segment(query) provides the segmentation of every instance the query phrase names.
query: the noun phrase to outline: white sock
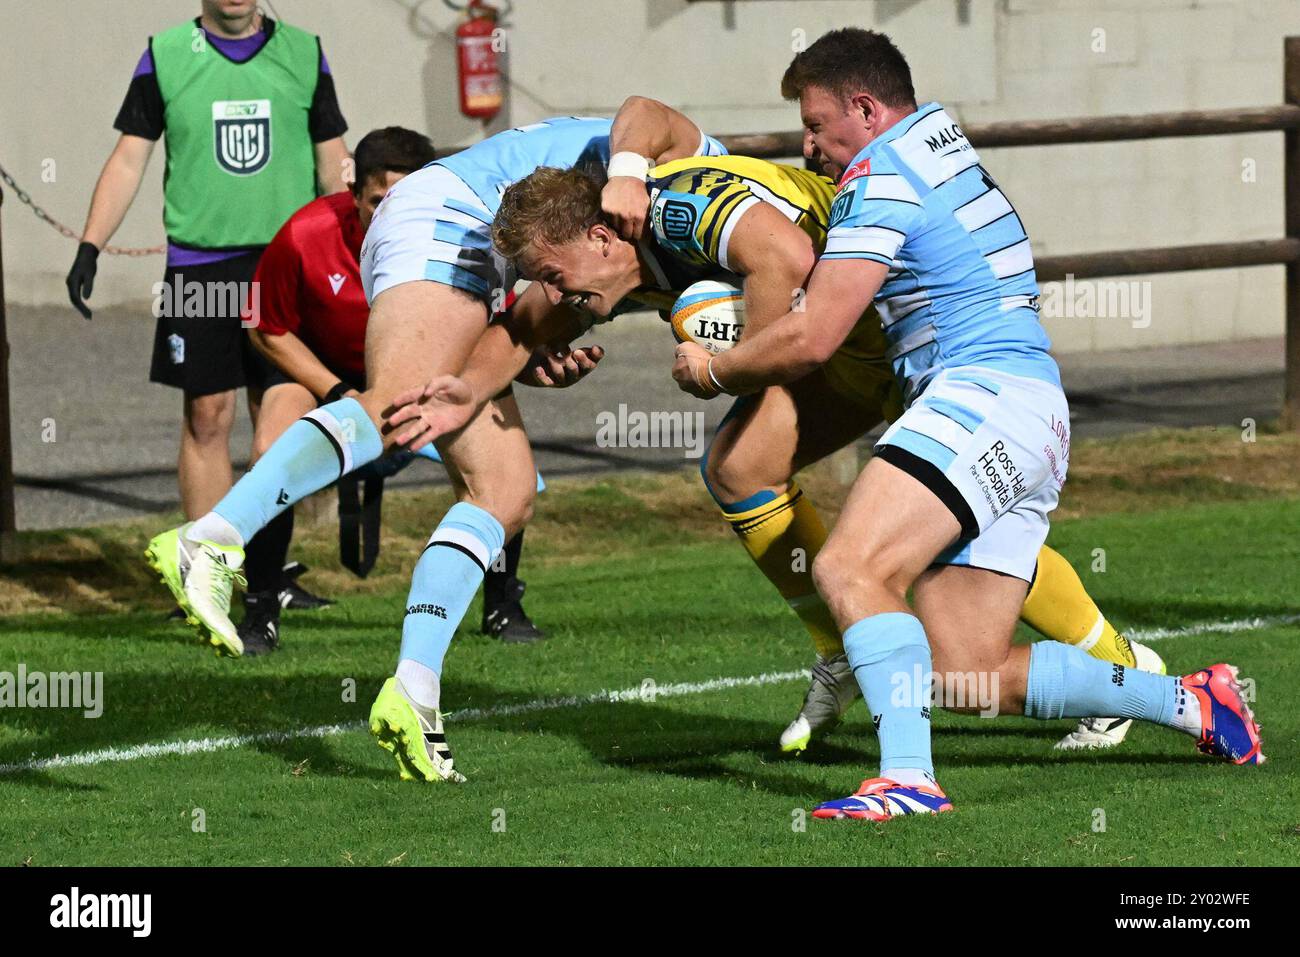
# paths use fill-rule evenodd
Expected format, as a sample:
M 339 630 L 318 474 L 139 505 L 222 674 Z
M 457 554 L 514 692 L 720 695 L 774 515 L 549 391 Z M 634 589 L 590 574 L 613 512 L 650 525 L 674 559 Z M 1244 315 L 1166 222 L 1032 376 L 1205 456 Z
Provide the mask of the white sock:
M 882 770 L 880 776 L 894 781 L 901 785 L 938 788 L 937 781 L 929 772 L 918 768 L 892 768 L 887 771 Z
M 396 675 L 401 690 L 417 709 L 429 712 L 437 711 L 440 703 L 440 679 L 436 672 L 425 665 L 410 659 L 402 659 L 397 666 Z
M 232 524 L 215 512 L 210 512 L 191 524 L 184 534 L 187 539 L 193 542 L 206 541 L 225 546 L 244 547 L 246 544 Z
M 1199 738 L 1202 731 L 1200 699 L 1180 684 L 1176 691 L 1174 722 L 1175 727 Z

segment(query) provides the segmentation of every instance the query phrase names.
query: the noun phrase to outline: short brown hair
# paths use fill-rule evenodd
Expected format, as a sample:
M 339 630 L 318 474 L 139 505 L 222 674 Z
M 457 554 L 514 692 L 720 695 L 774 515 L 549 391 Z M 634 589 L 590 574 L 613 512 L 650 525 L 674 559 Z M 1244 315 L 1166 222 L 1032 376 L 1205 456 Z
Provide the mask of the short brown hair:
M 781 90 L 783 98 L 797 100 L 807 86 L 823 88 L 843 97 L 865 90 L 888 106 L 901 109 L 916 106 L 910 69 L 904 56 L 886 34 L 858 28 L 845 28 L 826 33 L 805 50 L 797 53 L 783 76 Z
M 359 193 L 371 177 L 391 171 L 405 175 L 413 172 L 432 162 L 436 158 L 435 149 L 431 141 L 423 134 L 400 127 L 387 127 L 373 130 L 361 139 L 354 152 L 355 179 L 353 185 L 354 192 Z
M 601 207 L 601 186 L 592 176 L 578 168 L 539 167 L 532 173 L 508 187 L 503 195 L 492 225 L 492 240 L 499 252 L 509 260 L 517 260 L 535 240 L 551 245 L 563 245 L 585 234 L 590 227 L 605 220 Z

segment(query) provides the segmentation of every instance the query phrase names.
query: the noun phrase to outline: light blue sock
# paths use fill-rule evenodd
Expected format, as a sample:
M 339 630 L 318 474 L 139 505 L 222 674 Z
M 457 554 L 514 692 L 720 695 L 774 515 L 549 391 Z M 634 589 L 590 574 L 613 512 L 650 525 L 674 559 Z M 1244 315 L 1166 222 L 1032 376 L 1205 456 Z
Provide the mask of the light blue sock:
M 504 545 L 504 528 L 490 513 L 472 504 L 460 502 L 448 511 L 435 531 L 415 567 L 404 620 L 400 659 L 416 661 L 441 675 L 444 656 L 456 629 L 490 566 Z
M 1074 646 L 1052 641 L 1040 641 L 1032 645 L 1024 712 L 1026 716 L 1044 719 L 1069 717 L 1110 716 L 1144 720 L 1184 730 L 1188 704 L 1186 692 L 1178 676 L 1165 676 L 1096 659 Z
M 882 774 L 893 768 L 919 769 L 933 775 L 930 733 L 930 713 L 932 670 L 930 648 L 921 622 L 912 613 L 895 612 L 874 615 L 854 623 L 843 635 L 845 650 L 875 722 L 880 741 Z
M 354 397 L 348 397 L 315 409 L 290 426 L 247 473 L 232 488 L 213 510 L 234 528 L 245 543 L 286 508 L 335 481 L 343 475 L 379 457 L 383 451 L 382 438 L 362 406 Z

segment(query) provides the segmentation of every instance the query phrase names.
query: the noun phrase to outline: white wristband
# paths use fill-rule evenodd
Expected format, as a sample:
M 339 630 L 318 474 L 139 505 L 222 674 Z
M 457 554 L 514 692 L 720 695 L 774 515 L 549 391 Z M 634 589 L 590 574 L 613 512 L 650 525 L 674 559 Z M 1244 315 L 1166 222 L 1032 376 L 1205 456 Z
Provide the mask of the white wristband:
M 610 159 L 607 170 L 607 176 L 611 178 L 623 176 L 635 178 L 644 182 L 647 177 L 651 165 L 647 158 L 636 153 L 628 151 L 623 151 L 615 154 Z
M 720 394 L 727 394 L 727 390 L 721 384 L 715 375 L 712 369 L 712 362 L 714 357 L 711 357 L 706 364 L 706 371 L 711 382 Z

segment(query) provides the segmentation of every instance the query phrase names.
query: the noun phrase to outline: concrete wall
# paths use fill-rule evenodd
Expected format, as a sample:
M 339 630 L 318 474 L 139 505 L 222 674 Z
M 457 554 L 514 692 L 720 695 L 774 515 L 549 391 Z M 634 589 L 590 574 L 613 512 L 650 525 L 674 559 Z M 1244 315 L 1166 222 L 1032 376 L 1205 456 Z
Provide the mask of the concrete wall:
M 1300 32 L 1300 3 L 1295 0 L 873 0 L 517 0 L 508 35 L 511 82 L 507 109 L 488 130 L 564 113 L 610 114 L 628 93 L 646 92 L 682 107 L 713 133 L 787 129 L 797 126 L 797 110 L 780 99 L 776 86 L 796 41 L 842 24 L 872 26 L 892 33 L 912 63 L 920 98 L 943 100 L 963 122 L 1259 105 L 1280 101 L 1282 36 Z M 1279 133 L 1143 143 L 987 151 L 984 161 L 1014 200 L 1040 253 L 1278 236 L 1282 227 Z M 0 161 L 48 212 L 79 230 L 99 168 L 117 136 L 110 126 L 147 36 L 198 12 L 192 0 L 0 0 Z M 427 130 L 439 144 L 470 143 L 486 130 L 457 114 L 452 33 L 457 17 L 438 0 L 272 0 L 267 9 L 322 36 L 354 142 L 368 128 L 397 122 Z M 1156 277 L 1136 291 L 1150 297 L 1150 320 L 1059 317 L 1046 319 L 1060 350 L 1096 349 L 1275 335 L 1282 331 L 1281 269 L 1263 268 Z M 59 302 L 74 246 L 22 209 L 9 194 L 6 201 L 4 249 L 8 297 L 14 303 Z M 161 260 L 103 259 L 93 304 L 144 301 L 161 270 Z M 152 246 L 160 241 L 161 153 L 157 153 L 140 195 L 115 243 Z

